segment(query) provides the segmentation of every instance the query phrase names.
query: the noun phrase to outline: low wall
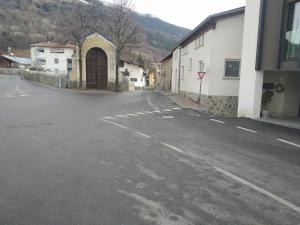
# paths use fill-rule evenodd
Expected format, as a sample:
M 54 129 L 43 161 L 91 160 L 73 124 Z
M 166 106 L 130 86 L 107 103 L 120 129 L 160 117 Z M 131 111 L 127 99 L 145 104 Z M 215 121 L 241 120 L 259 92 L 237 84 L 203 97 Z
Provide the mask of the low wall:
M 209 114 L 219 116 L 237 116 L 238 102 L 238 96 L 212 96 L 202 95 L 201 98 L 201 102 L 208 110 Z M 187 92 L 180 92 L 180 94 L 189 99 L 195 102 L 198 102 L 198 94 L 191 93 Z

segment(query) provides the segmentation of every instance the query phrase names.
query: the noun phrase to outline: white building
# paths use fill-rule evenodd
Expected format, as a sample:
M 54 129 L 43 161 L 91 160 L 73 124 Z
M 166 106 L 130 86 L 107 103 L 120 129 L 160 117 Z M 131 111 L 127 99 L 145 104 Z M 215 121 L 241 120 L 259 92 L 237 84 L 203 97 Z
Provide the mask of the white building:
M 44 70 L 55 74 L 66 75 L 71 72 L 72 68 L 72 58 L 76 49 L 75 45 L 68 44 L 64 45 L 48 42 L 43 43 L 39 43 L 31 45 L 31 53 L 32 67 L 36 67 L 38 69 L 43 68 Z
M 243 7 L 212 15 L 207 18 L 184 38 L 179 43 L 177 47 L 173 52 L 172 75 L 172 92 L 181 94 L 195 101 L 199 101 L 200 83 L 198 76 L 198 72 L 204 71 L 206 74 L 202 82 L 202 92 L 201 103 L 213 114 L 224 115 L 229 116 L 237 114 L 239 87 L 240 66 L 242 50 L 242 45 L 244 21 L 244 14 L 245 8 Z
M 122 78 L 120 79 L 128 79 L 129 85 L 129 87 L 133 87 L 135 89 L 143 89 L 146 85 L 146 75 L 143 68 L 137 64 L 135 63 L 123 60 L 121 60 L 119 70 Z

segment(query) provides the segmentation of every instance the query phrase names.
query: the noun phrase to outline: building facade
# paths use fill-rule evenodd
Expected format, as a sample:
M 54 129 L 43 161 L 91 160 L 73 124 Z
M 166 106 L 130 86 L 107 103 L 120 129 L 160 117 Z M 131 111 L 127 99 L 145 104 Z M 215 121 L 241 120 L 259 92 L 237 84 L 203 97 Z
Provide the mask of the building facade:
M 48 73 L 52 73 L 58 75 L 66 75 L 70 73 L 72 69 L 72 58 L 76 49 L 75 45 L 68 44 L 64 45 L 50 42 L 46 42 L 44 43 L 39 43 L 31 45 L 31 57 L 32 67 L 34 67 L 38 70 L 44 70 L 48 72 Z
M 145 87 L 146 85 L 146 75 L 144 71 L 144 68 L 135 63 L 123 60 L 120 60 L 119 68 L 121 79 L 124 83 L 126 79 L 127 80 L 129 84 L 129 87 L 132 87 L 133 90 L 146 88 Z
M 207 18 L 180 42 L 173 52 L 172 69 L 172 92 L 181 94 L 195 101 L 200 101 L 200 80 L 198 76 L 198 72 L 206 72 L 205 76 L 202 81 L 201 94 L 201 104 L 206 107 L 211 114 L 227 116 L 232 116 L 237 115 L 239 88 L 240 65 L 241 61 L 244 20 L 244 15 L 245 7 L 240 8 L 212 15 Z
M 173 54 L 171 53 L 165 57 L 160 63 L 160 69 L 158 75 L 159 88 L 162 90 L 169 91 L 171 91 L 172 69 Z
M 258 118 L 264 115 L 279 117 L 300 117 L 300 12 L 300 2 L 295 0 L 247 0 L 245 18 L 245 24 L 243 46 L 243 59 L 241 69 L 240 92 L 238 115 L 241 117 Z

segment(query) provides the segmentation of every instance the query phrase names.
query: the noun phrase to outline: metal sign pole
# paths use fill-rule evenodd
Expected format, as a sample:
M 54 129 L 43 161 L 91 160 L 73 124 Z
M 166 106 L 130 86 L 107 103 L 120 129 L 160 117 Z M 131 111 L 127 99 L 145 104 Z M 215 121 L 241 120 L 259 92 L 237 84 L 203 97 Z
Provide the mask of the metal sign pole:
M 199 98 L 199 105 L 201 108 L 201 104 L 202 90 L 202 78 L 200 78 L 200 85 Z

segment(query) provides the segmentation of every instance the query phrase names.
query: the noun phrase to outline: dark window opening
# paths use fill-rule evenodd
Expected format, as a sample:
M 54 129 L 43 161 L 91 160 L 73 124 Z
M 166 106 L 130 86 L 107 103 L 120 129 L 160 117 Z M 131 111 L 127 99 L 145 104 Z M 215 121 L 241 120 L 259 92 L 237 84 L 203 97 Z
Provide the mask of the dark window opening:
M 226 60 L 225 63 L 225 77 L 239 77 L 240 69 L 240 60 Z

